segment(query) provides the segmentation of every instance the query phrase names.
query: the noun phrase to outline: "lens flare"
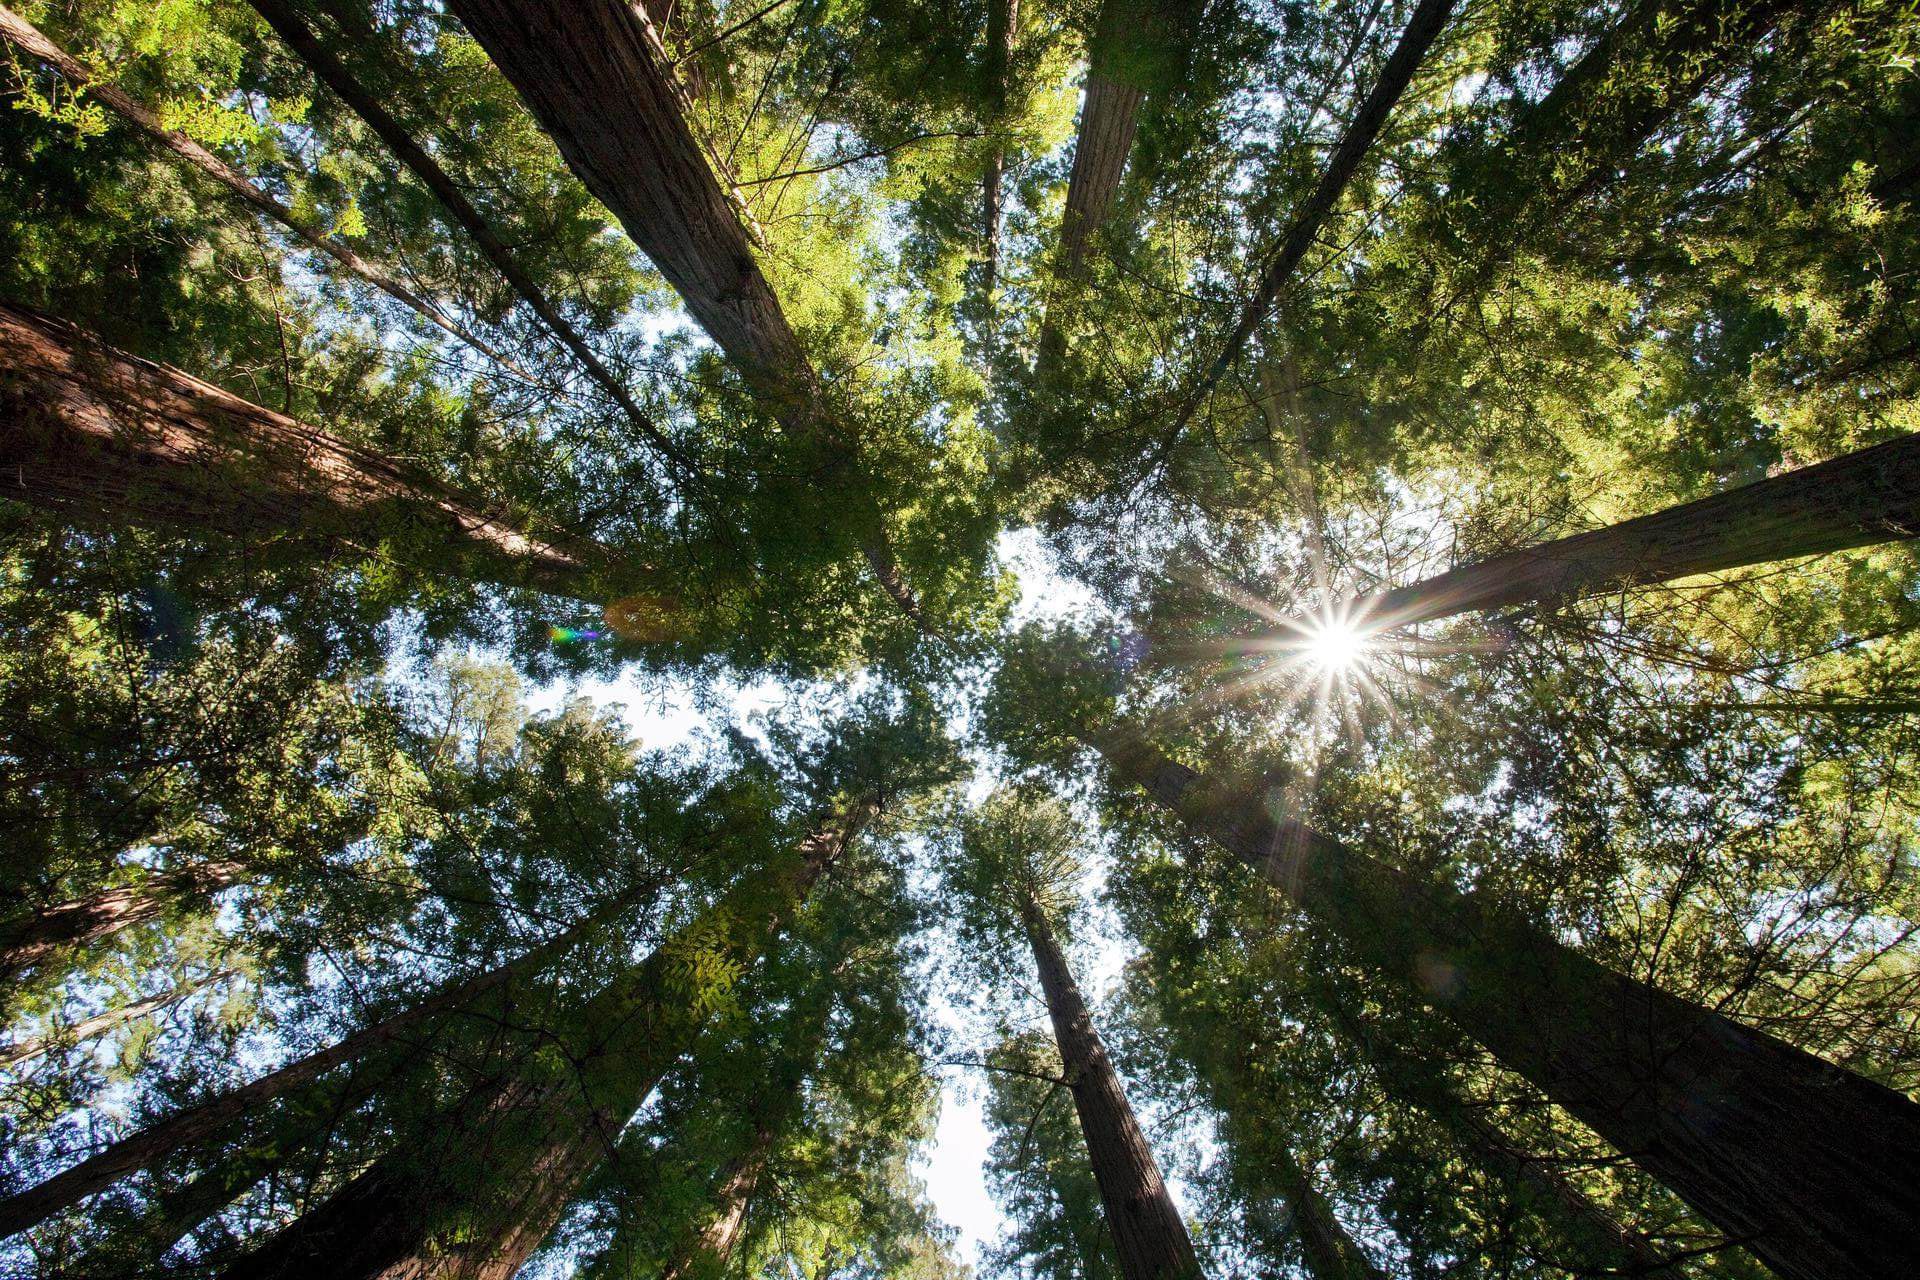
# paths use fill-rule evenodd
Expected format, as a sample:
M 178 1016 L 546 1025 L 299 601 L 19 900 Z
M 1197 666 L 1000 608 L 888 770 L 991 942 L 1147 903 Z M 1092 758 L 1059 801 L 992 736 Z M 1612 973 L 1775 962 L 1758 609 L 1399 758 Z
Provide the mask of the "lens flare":
M 1342 672 L 1352 669 L 1366 655 L 1369 637 L 1344 620 L 1330 620 L 1320 626 L 1308 636 L 1303 650 L 1309 662 L 1327 672 Z
M 598 640 L 602 634 L 597 630 L 574 629 L 554 625 L 549 628 L 550 639 L 556 643 L 566 643 L 587 640 Z

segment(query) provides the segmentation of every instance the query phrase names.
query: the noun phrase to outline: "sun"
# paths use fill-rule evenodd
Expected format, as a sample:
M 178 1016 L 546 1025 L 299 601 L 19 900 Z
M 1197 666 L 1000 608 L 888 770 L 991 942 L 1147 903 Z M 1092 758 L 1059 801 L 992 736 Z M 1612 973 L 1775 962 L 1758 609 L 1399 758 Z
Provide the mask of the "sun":
M 1344 620 L 1331 620 L 1321 624 L 1307 636 L 1303 649 L 1304 655 L 1311 664 L 1329 673 L 1347 672 L 1360 663 L 1368 648 L 1368 637 Z

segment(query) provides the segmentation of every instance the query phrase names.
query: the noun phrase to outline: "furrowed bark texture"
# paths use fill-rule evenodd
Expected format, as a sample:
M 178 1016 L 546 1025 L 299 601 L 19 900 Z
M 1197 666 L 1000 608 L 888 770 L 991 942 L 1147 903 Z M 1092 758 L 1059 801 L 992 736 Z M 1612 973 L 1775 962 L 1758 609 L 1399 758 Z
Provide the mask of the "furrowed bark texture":
M 1021 904 L 1021 915 L 1029 941 L 1123 1276 L 1128 1280 L 1193 1280 L 1202 1274 L 1184 1223 L 1175 1207 L 1048 920 L 1030 900 Z
M 319 38 L 294 6 L 286 0 L 249 0 L 253 7 L 310 70 L 376 134 L 402 163 L 423 183 L 557 340 L 576 358 L 591 378 L 622 410 L 658 452 L 688 472 L 694 465 L 669 441 L 573 326 L 520 265 L 511 248 L 440 165 Z
M 1124 734 L 1110 734 L 1089 742 L 1120 775 L 1266 879 L 1345 946 L 1358 961 L 1412 983 L 1503 1065 L 1524 1077 L 1788 1280 L 1860 1280 L 1901 1274 L 1920 1253 L 1920 1106 L 1905 1096 L 1694 1004 L 1613 972 L 1530 927 L 1449 888 L 1411 877 L 1292 820 L 1270 816 L 1265 797 L 1217 794 L 1202 775 Z
M 0 303 L 0 497 L 122 522 L 182 527 L 254 544 L 293 534 L 356 548 L 396 533 L 419 539 L 432 569 L 461 568 L 484 580 L 594 599 L 594 579 L 612 558 L 594 544 L 559 544 L 530 537 L 433 478 L 164 365 L 118 351 L 72 324 Z
M 449 6 L 517 91 L 580 181 L 608 208 L 681 296 L 689 312 L 729 358 L 770 413 L 818 447 L 822 484 L 844 483 L 854 469 L 858 441 L 842 429 L 826 401 L 825 391 L 755 259 L 739 210 L 722 189 L 682 111 L 678 87 L 660 58 L 645 19 L 619 0 L 451 0 Z M 893 557 L 878 510 L 865 514 L 859 545 L 881 587 L 898 609 L 925 631 L 928 627 L 920 604 Z
M 0 1238 L 19 1232 L 185 1147 L 212 1138 L 238 1120 L 295 1091 L 309 1086 L 330 1070 L 387 1047 L 402 1044 L 436 1016 L 466 1006 L 509 983 L 534 974 L 629 900 L 624 898 L 566 933 L 502 966 L 442 988 L 408 1008 L 352 1033 L 334 1044 L 285 1065 L 256 1080 L 189 1107 L 123 1138 L 69 1169 L 0 1201 Z
M 46 907 L 25 918 L 0 926 L 0 983 L 40 964 L 60 951 L 93 945 L 131 926 L 153 919 L 170 907 L 194 898 L 204 898 L 239 880 L 247 870 L 240 862 L 218 861 L 147 876 L 137 883 L 104 890 L 91 896 Z
M 1131 149 L 1145 90 L 1119 83 L 1091 70 L 1086 79 L 1085 96 L 1077 132 L 1061 233 L 1062 271 L 1070 277 L 1079 273 L 1092 235 L 1104 224 L 1112 208 Z
M 440 311 L 436 306 L 400 283 L 390 272 L 370 262 L 317 227 L 304 223 L 293 212 L 192 139 L 163 125 L 157 115 L 111 84 L 94 81 L 88 69 L 15 12 L 0 6 L 0 36 L 55 69 L 76 86 L 86 85 L 89 97 L 98 100 L 135 125 L 152 139 L 222 185 L 248 206 L 286 228 L 308 246 L 334 259 L 344 268 L 524 380 L 535 380 L 502 354 Z
M 791 855 L 741 879 L 685 932 L 669 939 L 590 1002 L 574 1026 L 551 1029 L 567 1066 L 528 1059 L 507 1063 L 497 1077 L 467 1091 L 430 1130 L 384 1155 L 334 1196 L 224 1271 L 222 1280 L 299 1280 L 317 1274 L 352 1280 L 510 1280 L 545 1239 L 594 1169 L 611 1152 L 622 1128 L 700 1031 L 703 1015 L 677 1004 L 669 974 L 680 938 L 699 938 L 702 949 L 718 947 L 744 966 L 759 956 L 821 875 L 877 810 L 877 804 L 864 803 L 821 824 Z
M 1368 628 L 1398 627 L 1467 612 L 1576 597 L 1618 587 L 1641 585 L 1920 536 L 1920 434 L 1915 434 L 1772 478 L 1603 528 L 1507 553 L 1400 588 L 1353 597 L 1332 606 L 1335 613 Z M 1315 624 L 1310 616 L 1283 621 L 1282 629 L 1308 630 Z
M 745 1220 L 779 1133 L 771 1123 L 764 1122 L 756 1126 L 752 1140 L 746 1151 L 729 1163 L 716 1193 L 714 1215 L 663 1268 L 660 1280 L 719 1280 L 744 1232 Z

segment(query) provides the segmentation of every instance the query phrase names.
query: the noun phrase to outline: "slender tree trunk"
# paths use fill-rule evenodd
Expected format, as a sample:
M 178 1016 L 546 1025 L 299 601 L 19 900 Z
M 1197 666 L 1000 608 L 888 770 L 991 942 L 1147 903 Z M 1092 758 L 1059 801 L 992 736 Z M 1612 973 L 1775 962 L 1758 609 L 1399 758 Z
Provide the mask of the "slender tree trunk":
M 0 984 L 40 964 L 60 951 L 91 946 L 133 925 L 153 919 L 172 906 L 197 898 L 205 898 L 241 879 L 247 868 L 235 861 L 215 861 L 143 877 L 138 883 L 107 889 L 86 898 L 69 901 L 39 909 L 31 915 L 0 926 Z
M 1272 1172 L 1289 1205 L 1292 1225 L 1297 1233 L 1311 1280 L 1386 1280 L 1384 1273 L 1375 1265 L 1336 1218 L 1327 1199 L 1290 1151 L 1281 1145 L 1268 1152 Z
M 1021 917 L 1028 937 L 1124 1280 L 1192 1280 L 1202 1275 L 1187 1230 L 1171 1198 L 1047 918 L 1031 899 L 1021 902 Z
M 408 534 L 419 542 L 430 567 L 592 600 L 596 578 L 613 564 L 611 554 L 592 543 L 543 541 L 530 537 L 433 478 L 243 399 L 179 370 L 124 353 L 66 322 L 0 303 L 0 496 L 120 522 L 175 526 L 255 544 L 294 533 L 353 547 Z
M 324 1203 L 225 1270 L 223 1280 L 295 1280 L 322 1273 L 343 1280 L 510 1280 L 543 1241 L 659 1080 L 699 1033 L 704 1017 L 675 997 L 669 971 L 684 944 L 721 952 L 743 967 L 753 961 L 878 806 L 866 802 L 821 824 L 796 851 L 743 878 L 681 935 L 670 939 L 591 1001 L 574 1026 L 551 1029 L 567 1065 L 557 1073 L 526 1061 L 458 1100 L 417 1140 L 396 1146 Z
M 1349 598 L 1329 606 L 1328 613 L 1369 629 L 1400 627 L 1459 614 L 1577 597 L 1624 586 L 1636 586 L 1920 536 L 1920 432 L 1835 459 L 1607 527 L 1510 552 L 1403 587 Z M 1295 617 L 1280 624 L 1283 630 L 1309 631 L 1318 624 L 1318 614 Z
M 772 1124 L 764 1121 L 756 1126 L 750 1147 L 728 1165 L 716 1193 L 714 1214 L 700 1229 L 690 1235 L 661 1272 L 661 1280 L 719 1280 L 743 1234 L 746 1217 L 779 1134 Z
M 328 88 L 345 103 L 428 189 L 548 329 L 663 457 L 691 476 L 696 470 L 691 460 L 670 441 L 590 347 L 577 329 L 558 311 L 539 284 L 530 277 L 498 233 L 439 164 L 321 40 L 290 0 L 249 0 L 257 12 Z
M 989 0 L 987 11 L 986 48 L 987 57 L 988 111 L 996 126 L 1003 125 L 1008 98 L 1008 76 L 1019 22 L 1019 0 Z M 996 145 L 990 153 L 983 183 L 983 261 L 982 292 L 990 308 L 997 282 L 1006 152 Z
M 766 408 L 819 451 L 823 484 L 853 480 L 858 443 L 829 408 L 825 391 L 760 268 L 738 207 L 728 199 L 682 111 L 678 88 L 648 34 L 650 25 L 623 0 L 451 0 L 449 6 L 515 88 L 577 177 L 608 208 L 679 294 L 693 317 L 729 358 Z M 880 585 L 899 610 L 925 630 L 927 620 L 892 554 L 879 511 L 861 512 L 860 548 Z
M 76 86 L 85 86 L 89 98 L 101 102 L 136 126 L 153 141 L 189 162 L 254 210 L 284 227 L 308 246 L 333 259 L 352 274 L 381 290 L 446 332 L 526 381 L 537 381 L 515 363 L 400 282 L 389 271 L 370 262 L 316 226 L 304 222 L 296 214 L 185 134 L 165 128 L 157 115 L 112 84 L 94 80 L 88 69 L 15 12 L 0 6 L 0 36 L 55 69 Z
M 631 897 L 623 897 L 560 936 L 495 969 L 447 985 L 408 1008 L 350 1034 L 334 1044 L 285 1065 L 256 1080 L 189 1107 L 117 1141 L 65 1171 L 0 1201 L 0 1238 L 19 1232 L 181 1149 L 217 1135 L 234 1122 L 315 1081 L 331 1069 L 407 1039 L 439 1015 L 459 1009 L 512 982 L 537 974 L 587 932 L 630 903 Z
M 183 1000 L 211 983 L 233 976 L 233 970 L 222 970 L 183 984 L 158 995 L 131 1002 L 75 1022 L 57 1026 L 41 1035 L 0 1046 L 0 1068 L 10 1067 L 43 1055 L 54 1049 L 78 1044 Z
M 1136 738 L 1114 732 L 1090 741 L 1116 772 L 1265 878 L 1365 965 L 1412 984 L 1507 1067 L 1528 1080 L 1788 1280 L 1860 1280 L 1901 1274 L 1920 1253 L 1920 1107 L 1905 1096 L 1706 1009 L 1605 968 L 1469 894 L 1410 877 L 1297 822 L 1271 817 L 1265 797 L 1227 794 Z

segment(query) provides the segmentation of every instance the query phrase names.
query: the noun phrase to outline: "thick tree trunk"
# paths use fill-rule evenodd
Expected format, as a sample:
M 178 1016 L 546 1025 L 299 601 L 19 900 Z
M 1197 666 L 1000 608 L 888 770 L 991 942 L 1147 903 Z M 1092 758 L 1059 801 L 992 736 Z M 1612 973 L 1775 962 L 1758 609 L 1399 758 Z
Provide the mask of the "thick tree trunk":
M 731 360 L 765 407 L 797 434 L 819 446 L 822 483 L 830 485 L 851 479 L 859 445 L 827 403 L 825 391 L 758 264 L 740 211 L 724 192 L 682 111 L 678 87 L 661 59 L 645 19 L 620 0 L 451 0 L 449 6 L 508 79 L 581 181 L 612 213 L 679 294 L 691 315 Z M 922 629 L 928 627 L 918 600 L 896 564 L 878 511 L 861 513 L 860 547 L 879 584 L 900 611 Z
M 55 1049 L 76 1045 L 183 1000 L 209 984 L 232 975 L 232 970 L 223 970 L 181 985 L 168 992 L 125 1004 L 92 1016 L 55 1027 L 44 1034 L 0 1046 L 0 1068 L 10 1067 L 43 1055 Z
M 593 543 L 560 544 L 529 537 L 441 482 L 172 368 L 115 350 L 71 324 L 0 303 L 0 496 L 120 522 L 174 526 L 251 543 L 296 534 L 347 546 L 366 546 L 404 534 L 426 552 L 424 568 L 464 571 L 480 579 L 593 599 L 596 577 L 613 563 L 610 554 Z
M 1328 614 L 1369 630 L 1398 627 L 1469 612 L 1577 597 L 1619 587 L 1641 585 L 1920 536 L 1920 432 L 1890 442 L 1618 524 L 1507 553 L 1403 587 L 1358 596 L 1330 605 Z M 1295 617 L 1280 624 L 1282 631 L 1308 632 L 1318 625 L 1318 614 Z
M 748 1149 L 727 1165 L 715 1197 L 715 1210 L 711 1218 L 685 1241 L 661 1272 L 661 1280 L 720 1280 L 744 1232 L 746 1218 L 779 1133 L 770 1122 L 758 1123 Z
M 154 918 L 170 907 L 195 898 L 205 898 L 239 880 L 247 870 L 240 862 L 218 861 L 146 876 L 137 883 L 108 889 L 85 898 L 49 906 L 0 927 L 0 984 L 42 963 L 59 951 L 90 946 L 131 926 Z
M 500 967 L 445 986 L 410 1007 L 351 1034 L 332 1045 L 287 1064 L 254 1081 L 187 1108 L 119 1140 L 67 1170 L 0 1201 L 0 1238 L 19 1232 L 183 1148 L 211 1138 L 235 1122 L 286 1095 L 310 1085 L 333 1068 L 406 1040 L 437 1016 L 461 1008 L 514 981 L 534 975 L 593 928 L 627 905 L 631 898 L 623 897 L 567 932 Z
M 1172 1200 L 1045 914 L 1030 900 L 1021 903 L 1021 916 L 1029 941 L 1124 1280 L 1195 1280 L 1201 1273 L 1187 1230 Z
M 533 1058 L 509 1065 L 502 1076 L 468 1092 L 414 1141 L 398 1145 L 325 1202 L 223 1272 L 223 1280 L 297 1280 L 319 1273 L 348 1280 L 510 1280 L 547 1236 L 633 1114 L 700 1031 L 704 1015 L 682 1004 L 669 977 L 683 937 L 744 966 L 758 957 L 820 877 L 878 808 L 865 802 L 822 823 L 792 854 L 742 878 L 682 934 L 672 937 L 592 1000 L 574 1026 L 549 1030 L 567 1065 L 557 1072 Z
M 285 227 L 303 243 L 335 260 L 343 267 L 524 380 L 536 381 L 516 364 L 400 282 L 389 271 L 370 262 L 320 228 L 303 222 L 296 214 L 185 134 L 165 128 L 158 116 L 112 84 L 94 80 L 88 69 L 15 12 L 0 6 L 0 36 L 55 69 L 76 86 L 85 86 L 88 97 L 104 104 L 143 131 L 149 138 L 206 174 L 254 210 Z
M 450 176 L 321 40 L 289 0 L 249 0 L 257 12 L 328 88 L 346 104 L 429 190 L 559 342 L 577 359 L 593 381 L 615 402 L 661 455 L 689 474 L 696 472 L 693 464 L 664 434 L 599 358 L 572 323 L 562 316 L 540 287 L 520 265 L 513 252 Z
M 1122 84 L 1090 69 L 1087 77 L 1061 229 L 1061 271 L 1070 278 L 1078 276 L 1091 238 L 1105 222 L 1114 204 L 1138 123 L 1140 109 L 1146 95 L 1143 88 Z
M 1905 1096 L 1710 1011 L 1604 968 L 1529 926 L 1450 888 L 1410 877 L 1291 819 L 1271 817 L 1265 797 L 1221 793 L 1196 771 L 1165 758 L 1137 738 L 1109 733 L 1091 742 L 1117 773 L 1267 879 L 1362 963 L 1413 984 L 1505 1066 L 1524 1077 L 1788 1280 L 1862 1280 L 1901 1274 L 1920 1253 L 1920 1106 Z
M 1292 1225 L 1297 1233 L 1311 1280 L 1386 1280 L 1384 1273 L 1373 1263 L 1336 1218 L 1327 1199 L 1288 1149 L 1282 1146 L 1271 1151 L 1272 1172 L 1289 1205 Z

